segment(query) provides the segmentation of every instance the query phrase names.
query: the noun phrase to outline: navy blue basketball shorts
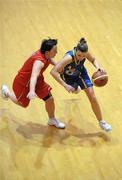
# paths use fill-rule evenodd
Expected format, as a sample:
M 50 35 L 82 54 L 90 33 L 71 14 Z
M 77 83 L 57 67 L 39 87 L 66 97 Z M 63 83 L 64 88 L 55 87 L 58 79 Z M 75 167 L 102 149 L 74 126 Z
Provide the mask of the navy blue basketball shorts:
M 67 77 L 61 76 L 64 81 L 68 84 L 72 86 L 73 86 L 76 90 L 79 85 L 82 90 L 84 89 L 88 89 L 86 88 L 91 87 L 93 86 L 93 83 L 92 83 L 90 78 L 88 74 L 86 69 L 84 68 L 83 68 L 80 76 L 77 78 L 76 79 L 72 78 L 72 76 L 65 78 Z

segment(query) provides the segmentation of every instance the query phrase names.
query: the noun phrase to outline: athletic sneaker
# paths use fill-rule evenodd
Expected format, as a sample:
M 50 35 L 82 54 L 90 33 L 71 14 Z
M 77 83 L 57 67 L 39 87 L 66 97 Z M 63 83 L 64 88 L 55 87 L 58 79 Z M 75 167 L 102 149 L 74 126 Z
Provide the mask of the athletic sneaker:
M 1 90 L 1 95 L 3 99 L 8 100 L 8 96 L 9 98 L 8 93 L 10 93 L 9 89 L 8 89 L 7 85 L 2 85 Z
M 112 130 L 112 126 L 104 121 L 105 120 L 101 120 L 99 123 L 100 127 L 104 130 L 107 131 L 111 131 Z
M 52 125 L 58 128 L 63 129 L 65 128 L 65 124 L 58 120 L 54 118 L 53 119 L 49 119 L 48 124 L 48 125 Z

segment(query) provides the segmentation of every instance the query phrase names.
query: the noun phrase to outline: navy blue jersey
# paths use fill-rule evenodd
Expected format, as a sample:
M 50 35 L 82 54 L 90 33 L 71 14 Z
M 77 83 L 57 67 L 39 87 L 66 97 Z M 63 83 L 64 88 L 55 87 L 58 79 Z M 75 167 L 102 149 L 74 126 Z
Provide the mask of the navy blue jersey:
M 76 61 L 75 59 L 74 50 L 70 51 L 69 50 L 66 54 L 66 55 L 70 55 L 72 58 L 72 62 L 66 65 L 64 69 L 64 72 L 65 74 L 73 76 L 73 74 L 77 74 L 78 72 L 81 73 L 84 67 L 85 57 L 84 59 L 80 61 L 78 60 Z
M 72 51 L 68 51 L 65 55 L 70 55 L 72 58 L 72 62 L 71 62 L 65 66 L 62 74 L 61 75 L 62 79 L 68 84 L 72 85 L 72 87 L 74 83 L 79 85 L 82 88 L 80 89 L 84 89 L 92 86 L 93 85 L 87 73 L 87 71 L 85 67 L 84 68 L 85 57 L 84 59 L 79 61 L 78 59 L 77 61 L 74 53 L 74 50 L 70 50 Z

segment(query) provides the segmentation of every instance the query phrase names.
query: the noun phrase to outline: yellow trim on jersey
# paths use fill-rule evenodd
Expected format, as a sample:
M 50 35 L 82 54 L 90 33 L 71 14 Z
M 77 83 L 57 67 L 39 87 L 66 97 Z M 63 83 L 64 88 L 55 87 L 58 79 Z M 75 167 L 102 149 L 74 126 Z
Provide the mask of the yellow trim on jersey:
M 77 60 L 76 55 L 76 51 L 77 50 L 73 49 L 73 53 L 75 64 L 78 65 L 80 64 L 80 60 Z
M 81 76 L 81 79 L 85 87 L 86 89 L 87 87 L 86 85 L 85 82 Z

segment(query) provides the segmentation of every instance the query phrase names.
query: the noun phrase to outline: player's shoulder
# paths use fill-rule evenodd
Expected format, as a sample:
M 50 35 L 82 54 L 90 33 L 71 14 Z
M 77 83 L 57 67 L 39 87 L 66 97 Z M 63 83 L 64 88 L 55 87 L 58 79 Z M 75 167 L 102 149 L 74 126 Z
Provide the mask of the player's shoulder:
M 73 50 L 70 50 L 66 52 L 65 55 L 68 55 L 72 57 L 73 55 Z
M 43 54 L 39 51 L 41 50 L 36 50 L 38 51 L 33 52 L 32 57 L 38 56 L 43 57 Z
M 75 57 L 75 48 L 66 52 L 66 55 L 69 55 L 73 61 Z
M 46 61 L 44 54 L 41 53 L 40 50 L 38 50 L 34 52 L 31 57 L 35 60 L 38 60 L 39 62 L 39 60 L 43 62 L 44 64 Z

